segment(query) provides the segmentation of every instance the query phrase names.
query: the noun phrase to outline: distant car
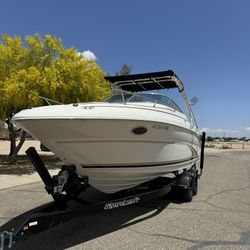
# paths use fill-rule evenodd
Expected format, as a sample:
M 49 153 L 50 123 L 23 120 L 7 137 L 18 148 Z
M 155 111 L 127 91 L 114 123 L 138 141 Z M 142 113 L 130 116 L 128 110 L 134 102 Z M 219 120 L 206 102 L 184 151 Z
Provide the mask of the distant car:
M 48 152 L 50 151 L 46 146 L 41 143 L 40 142 L 40 147 L 41 151 Z

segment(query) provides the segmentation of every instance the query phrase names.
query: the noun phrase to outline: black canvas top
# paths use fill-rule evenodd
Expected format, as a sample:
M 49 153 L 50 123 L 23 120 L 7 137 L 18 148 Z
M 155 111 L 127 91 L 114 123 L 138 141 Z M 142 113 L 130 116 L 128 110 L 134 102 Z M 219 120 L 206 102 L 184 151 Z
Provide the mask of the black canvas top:
M 133 92 L 137 92 L 149 90 L 162 89 L 176 88 L 180 87 L 180 83 L 182 87 L 181 91 L 183 89 L 183 85 L 182 84 L 178 78 L 172 70 L 157 72 L 138 74 L 119 76 L 109 76 L 105 77 L 106 80 L 111 82 L 113 87 L 117 87 L 122 89 L 123 90 Z M 179 84 L 178 86 L 177 82 L 178 80 Z

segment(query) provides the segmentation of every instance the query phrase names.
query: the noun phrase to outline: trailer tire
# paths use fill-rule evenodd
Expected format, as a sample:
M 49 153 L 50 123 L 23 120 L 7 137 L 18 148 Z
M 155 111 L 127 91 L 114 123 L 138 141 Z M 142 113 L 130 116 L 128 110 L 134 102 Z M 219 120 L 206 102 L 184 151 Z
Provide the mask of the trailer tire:
M 179 191 L 179 193 L 181 200 L 185 202 L 189 202 L 192 201 L 195 189 L 194 186 L 195 177 L 194 175 L 194 171 L 184 171 L 180 176 L 178 181 L 176 187 Z
M 198 191 L 198 178 L 195 178 L 194 181 L 193 190 L 193 194 L 194 196 L 197 195 Z
M 193 198 L 194 193 L 192 192 L 194 191 L 192 185 L 191 186 L 185 189 L 183 189 L 181 193 L 182 199 L 184 202 L 191 202 Z

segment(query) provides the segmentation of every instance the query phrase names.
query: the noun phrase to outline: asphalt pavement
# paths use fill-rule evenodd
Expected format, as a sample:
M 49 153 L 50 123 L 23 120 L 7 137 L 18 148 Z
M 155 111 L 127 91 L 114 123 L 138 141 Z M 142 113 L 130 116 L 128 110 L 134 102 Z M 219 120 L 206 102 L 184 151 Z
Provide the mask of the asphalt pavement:
M 99 212 L 86 215 L 30 237 L 24 241 L 18 241 L 12 249 L 38 250 L 43 249 L 103 249 L 191 249 L 250 249 L 250 151 L 215 150 L 210 152 L 206 152 L 204 172 L 199 182 L 198 195 L 189 203 L 181 203 L 172 195 L 167 195 L 161 198 L 144 204 L 125 207 L 107 212 Z M 46 193 L 41 182 L 7 188 L 0 190 L 0 231 L 8 230 L 13 226 L 17 225 L 30 214 L 31 210 L 51 201 L 51 197 Z

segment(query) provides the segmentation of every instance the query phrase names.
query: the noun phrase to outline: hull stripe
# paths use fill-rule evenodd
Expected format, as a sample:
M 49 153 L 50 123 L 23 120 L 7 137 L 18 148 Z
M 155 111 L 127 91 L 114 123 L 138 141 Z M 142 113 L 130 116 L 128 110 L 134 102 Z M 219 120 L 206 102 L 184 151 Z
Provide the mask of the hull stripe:
M 177 165 L 183 163 L 189 163 L 193 161 L 198 160 L 199 157 L 197 155 L 196 157 L 185 159 L 179 161 L 163 162 L 159 164 L 159 163 L 142 164 L 136 165 L 90 165 L 81 165 L 82 168 L 128 168 L 145 167 L 153 167 L 169 165 Z

